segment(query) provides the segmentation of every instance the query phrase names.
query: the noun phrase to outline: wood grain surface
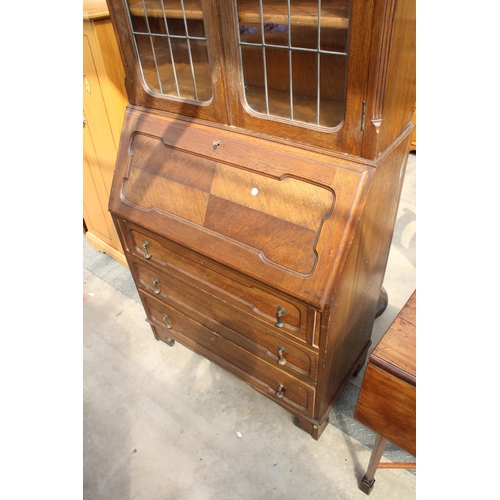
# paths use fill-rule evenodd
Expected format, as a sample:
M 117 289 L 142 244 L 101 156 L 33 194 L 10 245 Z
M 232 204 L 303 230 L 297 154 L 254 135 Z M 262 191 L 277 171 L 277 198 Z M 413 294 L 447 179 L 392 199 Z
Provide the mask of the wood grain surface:
M 411 454 L 416 456 L 416 299 L 415 291 L 370 356 L 354 415 L 355 419 Z

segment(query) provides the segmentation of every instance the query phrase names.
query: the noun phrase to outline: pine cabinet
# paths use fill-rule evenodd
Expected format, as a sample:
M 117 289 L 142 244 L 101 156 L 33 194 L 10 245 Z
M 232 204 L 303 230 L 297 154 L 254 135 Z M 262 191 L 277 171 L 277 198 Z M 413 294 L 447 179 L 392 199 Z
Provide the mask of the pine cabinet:
M 225 368 L 289 411 L 299 427 L 318 439 L 327 424 L 329 412 L 347 382 L 365 362 L 381 291 L 411 138 L 415 88 L 415 0 L 333 1 L 287 0 L 107 0 L 126 72 L 128 102 L 108 205 L 155 338 L 171 346 L 177 341 Z
M 124 81 L 124 71 L 117 42 L 105 0 L 85 0 L 83 4 L 83 165 L 83 209 L 86 240 L 94 248 L 108 254 L 125 265 L 126 261 L 111 215 L 107 209 L 117 151 L 125 108 L 128 102 Z

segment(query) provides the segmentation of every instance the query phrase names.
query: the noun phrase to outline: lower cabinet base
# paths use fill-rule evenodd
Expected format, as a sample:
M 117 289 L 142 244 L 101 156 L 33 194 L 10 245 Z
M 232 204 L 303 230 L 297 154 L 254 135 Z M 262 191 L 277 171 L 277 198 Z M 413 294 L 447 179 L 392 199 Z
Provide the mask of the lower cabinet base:
M 162 339 L 168 346 L 173 347 L 175 344 L 175 340 L 171 339 L 173 338 L 166 337 Z
M 293 421 L 296 426 L 308 433 L 317 441 L 325 429 L 329 421 L 328 415 L 322 422 L 311 421 L 302 416 L 295 415 Z
M 278 396 L 272 391 L 268 390 L 260 383 L 252 383 L 253 377 L 228 363 L 224 359 L 211 355 L 203 348 L 181 333 L 172 329 L 166 329 L 162 327 L 157 327 L 152 321 L 148 320 L 152 329 L 155 339 L 164 343 L 172 347 L 178 342 L 185 347 L 202 356 L 209 359 L 229 372 L 244 381 L 254 389 L 277 403 L 293 415 L 293 422 L 295 425 L 309 434 L 316 440 L 318 440 L 326 428 L 329 422 L 329 415 L 336 401 L 339 397 L 352 376 L 355 376 L 363 366 L 366 360 L 371 341 L 369 341 L 356 361 L 349 375 L 344 381 L 342 385 L 326 411 L 317 419 L 309 417 L 301 413 L 283 402 L 283 397 Z
M 178 343 L 218 365 L 245 382 L 258 392 L 272 400 L 291 413 L 295 418 L 296 425 L 310 434 L 317 440 L 328 423 L 328 412 L 321 423 L 303 414 L 300 409 L 293 408 L 298 405 L 290 398 L 294 397 L 292 392 L 287 396 L 287 391 L 291 391 L 298 390 L 286 384 L 282 387 L 280 392 L 280 387 L 276 388 L 263 382 L 261 373 L 248 372 L 241 369 L 237 366 L 230 363 L 222 357 L 214 353 L 208 352 L 203 346 L 198 344 L 182 333 L 173 329 L 168 330 L 153 324 L 153 321 L 148 320 L 153 331 L 155 339 L 161 341 L 171 347 Z M 309 388 L 311 400 L 313 399 L 313 387 Z M 312 414 L 312 408 L 307 408 L 303 411 Z

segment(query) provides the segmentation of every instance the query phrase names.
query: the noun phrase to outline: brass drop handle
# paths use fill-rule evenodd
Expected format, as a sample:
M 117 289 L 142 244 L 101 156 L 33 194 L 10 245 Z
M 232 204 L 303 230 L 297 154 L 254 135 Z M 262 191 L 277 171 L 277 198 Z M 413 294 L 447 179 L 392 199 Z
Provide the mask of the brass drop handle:
M 154 278 L 153 281 L 154 289 L 154 293 L 156 294 L 160 294 L 161 291 L 160 290 L 158 287 L 159 282 L 157 278 Z
M 280 346 L 279 348 L 278 346 L 278 357 L 279 355 L 278 364 L 281 365 L 285 365 L 287 361 L 285 360 L 283 356 L 287 353 L 286 349 Z
M 286 315 L 286 311 L 284 307 L 280 306 L 278 306 L 276 315 L 277 321 L 275 324 L 276 327 L 283 327 L 285 323 L 284 322 L 282 319 L 282 315 Z
M 284 394 L 283 392 L 284 386 L 281 384 L 280 384 L 277 391 L 276 390 L 276 395 L 278 398 L 282 398 Z
M 171 330 L 172 326 L 167 315 L 165 314 L 163 314 L 163 320 L 169 330 L 170 328 Z
M 147 241 L 143 241 L 142 244 L 142 246 L 144 250 L 144 256 L 146 259 L 150 259 L 151 257 L 151 253 L 150 255 L 148 251 L 149 243 Z

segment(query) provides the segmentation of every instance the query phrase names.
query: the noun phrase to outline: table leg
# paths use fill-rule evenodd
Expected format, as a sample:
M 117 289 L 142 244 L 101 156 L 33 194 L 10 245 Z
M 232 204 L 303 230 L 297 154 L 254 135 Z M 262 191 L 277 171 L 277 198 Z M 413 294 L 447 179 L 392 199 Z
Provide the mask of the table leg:
M 384 450 L 387 444 L 388 439 L 379 434 L 377 434 L 367 470 L 364 476 L 359 485 L 359 489 L 368 495 L 370 494 L 375 482 L 375 478 L 374 477 Z

